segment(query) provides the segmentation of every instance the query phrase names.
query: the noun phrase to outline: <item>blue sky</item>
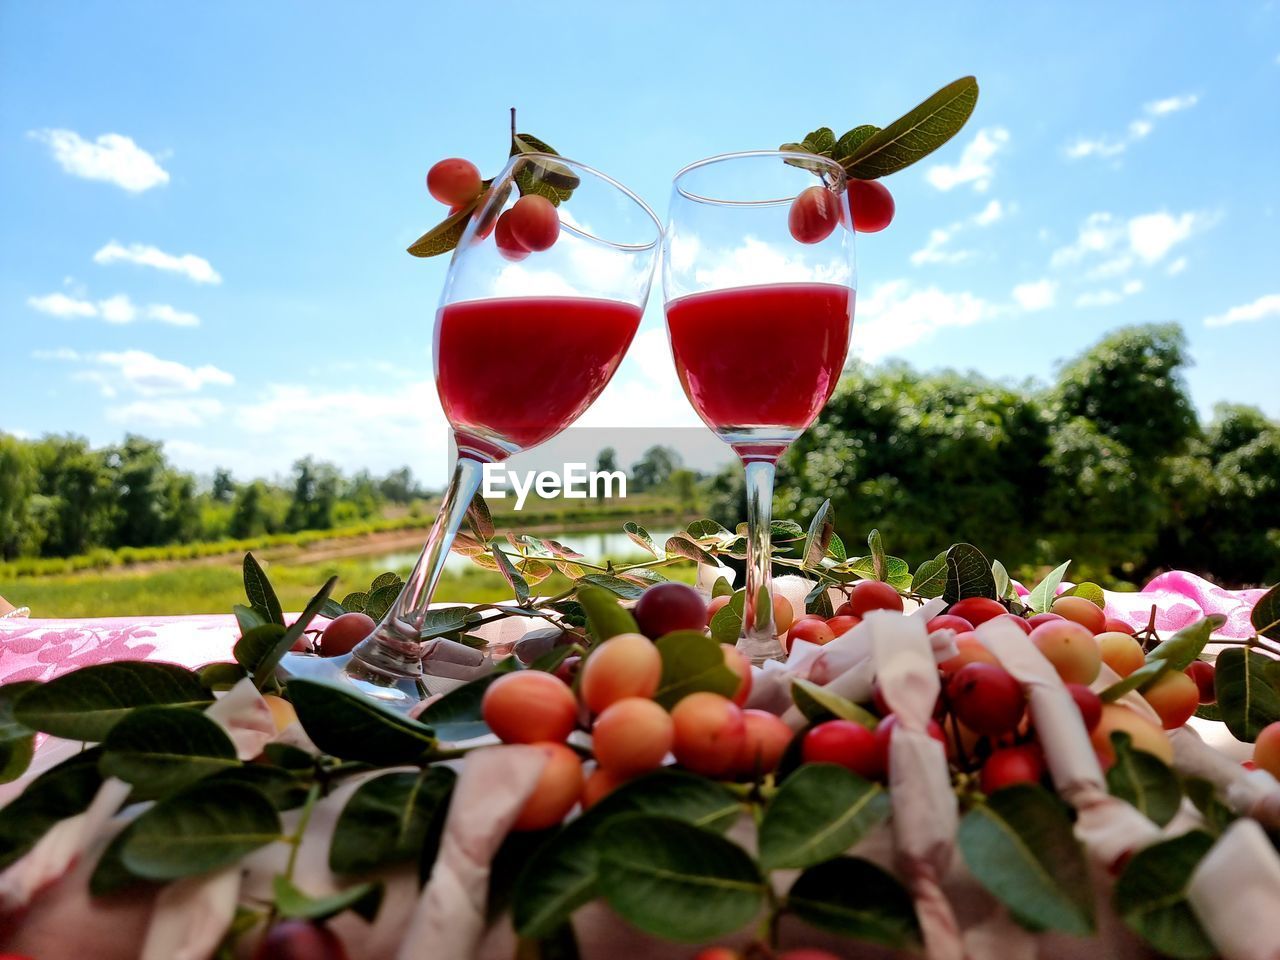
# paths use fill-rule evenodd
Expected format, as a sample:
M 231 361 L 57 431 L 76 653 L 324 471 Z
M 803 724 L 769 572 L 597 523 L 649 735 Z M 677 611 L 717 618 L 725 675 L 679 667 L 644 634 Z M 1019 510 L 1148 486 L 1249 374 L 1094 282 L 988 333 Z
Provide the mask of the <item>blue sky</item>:
M 1280 417 L 1275 361 L 1280 341 L 1280 4 L 1268 3 L 986 4 L 982 16 L 956 3 L 786 5 L 745 2 L 486 4 L 23 2 L 0 3 L 0 429 L 31 435 L 72 431 L 104 444 L 131 430 L 164 439 L 175 461 L 201 472 L 225 464 L 242 476 L 280 472 L 303 453 L 379 471 L 404 463 L 437 482 L 447 459 L 444 428 L 431 379 L 431 322 L 447 263 L 412 259 L 402 249 L 441 215 L 422 182 L 434 159 L 462 154 L 494 174 L 506 155 L 508 106 L 520 109 L 520 127 L 618 178 L 665 212 L 671 174 L 689 161 L 724 151 L 773 147 L 818 126 L 886 122 L 949 80 L 973 72 L 983 91 L 971 125 L 938 155 L 887 180 L 899 207 L 891 229 L 859 240 L 854 352 L 873 359 L 898 356 L 921 368 L 953 366 L 1000 378 L 1050 378 L 1055 365 L 1122 323 L 1179 320 L 1191 340 L 1191 392 L 1203 412 L 1222 399 L 1254 403 Z M 594 426 L 675 426 L 696 423 L 675 383 L 655 291 L 640 335 L 614 383 L 584 420 Z

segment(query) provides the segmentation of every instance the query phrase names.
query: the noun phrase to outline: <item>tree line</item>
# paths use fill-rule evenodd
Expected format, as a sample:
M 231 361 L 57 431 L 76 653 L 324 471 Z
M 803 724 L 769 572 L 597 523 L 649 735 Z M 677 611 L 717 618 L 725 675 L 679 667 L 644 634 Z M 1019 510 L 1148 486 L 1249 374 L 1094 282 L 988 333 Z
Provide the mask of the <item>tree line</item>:
M 1138 585 L 1162 569 L 1190 569 L 1225 585 L 1250 585 L 1280 581 L 1280 425 L 1255 407 L 1222 403 L 1207 423 L 1200 422 L 1182 374 L 1188 365 L 1185 336 L 1175 323 L 1120 328 L 1059 369 L 1054 384 L 1013 386 L 951 371 L 920 373 L 903 364 L 851 365 L 816 424 L 793 446 L 779 465 L 776 514 L 803 520 L 829 497 L 838 519 L 838 531 L 853 553 L 871 528 L 879 528 L 888 550 L 916 564 L 956 541 L 970 541 L 1014 570 L 1072 559 L 1071 577 Z M 718 475 L 710 484 L 710 513 L 723 523 L 737 522 L 746 512 L 740 469 Z
M 379 478 L 365 471 L 346 477 L 334 465 L 305 458 L 296 462 L 285 480 L 237 482 L 226 469 L 216 470 L 209 484 L 169 463 L 160 442 L 128 434 L 120 444 L 94 449 L 84 438 L 67 435 L 28 440 L 0 433 L 0 559 L 73 556 L 98 548 L 144 547 L 328 528 L 376 517 L 387 504 L 409 504 L 428 496 L 406 466 Z

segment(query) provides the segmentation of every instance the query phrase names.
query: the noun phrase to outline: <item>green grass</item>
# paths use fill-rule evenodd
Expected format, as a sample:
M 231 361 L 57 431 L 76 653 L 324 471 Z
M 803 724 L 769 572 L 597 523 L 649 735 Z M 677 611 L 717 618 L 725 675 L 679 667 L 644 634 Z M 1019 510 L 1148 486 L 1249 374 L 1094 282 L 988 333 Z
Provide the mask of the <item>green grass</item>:
M 32 578 L 0 579 L 0 594 L 16 606 L 30 606 L 33 617 L 63 618 L 230 613 L 233 604 L 245 602 L 239 565 L 226 564 L 178 567 L 147 572 L 110 571 Z M 373 577 L 384 571 L 371 560 L 354 558 L 314 564 L 264 564 L 286 610 L 299 611 L 329 576 L 336 574 L 340 579 L 333 595 L 339 599 L 349 592 L 366 589 Z M 447 570 L 436 591 L 437 601 L 477 603 L 511 599 L 511 590 L 499 574 L 471 566 L 460 571 Z M 533 588 L 541 596 L 565 591 L 571 582 L 557 573 Z M 673 578 L 692 581 L 693 569 L 680 566 L 663 571 Z M 410 571 L 407 565 L 396 571 L 404 577 Z

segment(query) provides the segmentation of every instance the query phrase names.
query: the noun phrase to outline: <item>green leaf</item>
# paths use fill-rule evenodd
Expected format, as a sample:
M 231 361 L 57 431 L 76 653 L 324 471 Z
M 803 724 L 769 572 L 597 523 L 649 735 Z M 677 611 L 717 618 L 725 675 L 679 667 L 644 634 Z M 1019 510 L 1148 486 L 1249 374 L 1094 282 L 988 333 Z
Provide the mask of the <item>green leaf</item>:
M 29 851 L 44 834 L 59 821 L 82 813 L 93 800 L 102 782 L 96 764 L 101 751 L 96 748 L 75 756 L 33 779 L 21 793 L 0 810 L 0 869 L 7 867 Z
M 84 667 L 24 691 L 14 704 L 14 718 L 26 727 L 68 739 L 101 742 L 115 724 L 137 707 L 157 705 L 204 707 L 213 702 L 194 672 L 170 664 L 135 661 L 120 661 Z
M 275 766 L 258 763 L 245 763 L 215 774 L 203 782 L 208 784 L 233 783 L 255 788 L 265 795 L 277 811 L 284 811 L 295 809 L 305 803 L 308 793 L 308 785 L 294 772 Z
M 240 766 L 233 743 L 221 727 L 202 713 L 183 708 L 158 706 L 139 708 L 114 725 L 104 741 L 99 768 L 104 777 L 113 776 L 133 785 L 133 800 L 153 799 L 185 787 L 205 777 Z
M 264 654 L 250 670 L 256 687 L 261 691 L 274 678 L 276 668 L 283 657 L 302 636 L 306 629 L 324 604 L 337 581 L 337 576 L 331 576 L 320 590 L 309 602 L 297 619 L 286 630 L 273 646 L 266 650 Z
M 209 692 L 229 689 L 237 683 L 247 675 L 246 671 L 238 663 L 217 662 L 204 665 L 198 670 L 197 674 L 202 687 Z
M 246 553 L 242 563 L 244 589 L 251 606 L 268 622 L 273 622 L 284 626 L 283 612 L 277 596 L 270 582 L 262 568 L 252 553 Z
M 466 683 L 449 692 L 428 706 L 418 717 L 419 722 L 429 725 L 439 740 L 454 742 L 475 738 L 490 733 L 489 729 L 482 716 L 482 703 L 484 694 L 490 685 L 503 675 L 519 669 L 516 658 L 510 657 L 497 664 L 493 670 L 484 676 Z
M 632 541 L 658 559 L 665 559 L 665 553 L 658 547 L 649 531 L 642 526 L 632 521 L 627 521 L 623 526 L 623 530 Z
M 867 540 L 876 580 L 884 582 L 888 580 L 888 571 L 886 557 L 881 538 L 878 529 L 873 529 L 868 536 Z
M 878 723 L 876 717 L 854 702 L 808 680 L 802 679 L 793 679 L 791 691 L 793 702 L 810 722 L 818 722 L 834 718 L 848 720 L 859 724 L 873 731 Z
M 1131 736 L 1120 730 L 1111 735 L 1116 760 L 1106 773 L 1107 786 L 1110 793 L 1128 802 L 1159 826 L 1166 826 L 1178 811 L 1182 798 L 1182 790 L 1177 775 L 1158 758 L 1149 753 L 1133 749 Z
M 1215 661 L 1215 688 L 1218 706 L 1229 731 L 1237 740 L 1252 743 L 1264 727 L 1280 719 L 1280 692 L 1276 688 L 1271 665 L 1274 661 L 1259 652 L 1239 647 L 1232 647 L 1222 651 Z M 19 708 L 25 701 L 25 696 L 19 703 Z
M 383 708 L 358 692 L 310 680 L 295 678 L 288 681 L 286 690 L 305 731 L 315 745 L 324 752 L 342 759 L 363 761 L 382 766 L 416 762 L 437 747 L 437 741 L 432 729 L 417 721 Z
M 884 571 L 885 579 L 881 582 L 886 582 L 897 590 L 902 591 L 909 589 L 913 579 L 908 565 L 905 560 L 890 555 L 884 558 Z M 879 580 L 874 556 L 866 556 L 856 560 L 847 567 L 848 571 L 865 579 Z
M 992 561 L 991 569 L 998 599 L 1008 597 L 1012 591 L 1012 584 L 1006 569 L 1002 563 L 998 559 Z
M 350 909 L 370 923 L 374 921 L 382 901 L 384 886 L 382 882 L 367 882 L 354 885 L 329 895 L 315 897 L 302 892 L 284 874 L 273 877 L 273 889 L 276 908 L 281 916 L 287 919 L 323 921 Z
M 945 556 L 948 571 L 945 589 L 943 595 L 948 605 L 969 597 L 996 598 L 995 582 L 989 562 L 977 547 L 966 543 L 958 543 L 949 548 Z
M 407 248 L 407 252 L 416 257 L 426 258 L 450 252 L 457 246 L 472 215 L 481 203 L 482 195 L 445 219 L 420 237 Z
M 643 593 L 645 589 L 613 575 L 598 573 L 593 573 L 580 578 L 577 582 L 578 586 L 585 585 L 599 587 L 623 599 L 630 600 L 637 600 Z
M 1067 560 L 1051 571 L 1031 592 L 1026 601 L 1027 606 L 1036 614 L 1049 612 L 1056 597 L 1056 591 L 1071 561 Z
M 1271 588 L 1259 598 L 1251 612 L 1251 622 L 1259 635 L 1276 640 L 1280 640 L 1280 583 Z
M 464 630 L 482 619 L 481 615 L 464 606 L 428 609 L 423 616 L 419 634 L 420 639 L 425 640 Z
M 804 608 L 806 613 L 815 614 L 825 619 L 829 619 L 834 614 L 829 594 L 830 583 L 824 579 L 819 579 L 805 596 L 804 601 Z
M 785 543 L 792 542 L 802 539 L 805 535 L 805 531 L 798 523 L 788 520 L 770 520 L 770 537 L 772 543 Z M 745 535 L 747 531 L 747 526 L 744 522 L 738 526 L 737 531 L 740 535 Z
M 414 772 L 393 772 L 380 775 L 361 784 L 341 812 L 334 830 L 329 856 L 330 869 L 339 874 L 362 873 L 418 857 L 427 843 L 438 843 L 456 774 L 447 767 L 433 766 Z
M 35 681 L 24 681 L 0 686 L 0 784 L 14 781 L 25 772 L 33 755 L 34 731 L 16 720 L 14 714 L 14 706 L 19 695 L 37 685 Z
M 674 555 L 684 557 L 706 566 L 717 567 L 719 563 L 716 558 L 688 536 L 683 534 L 678 534 L 666 540 L 665 551 L 668 556 Z
M 380 621 L 395 602 L 401 591 L 403 584 L 394 584 L 370 590 L 366 597 L 363 612 L 376 621 Z
M 478 540 L 485 544 L 495 536 L 495 529 L 490 510 L 481 493 L 477 492 L 473 498 L 466 514 L 466 522 Z
M 92 896 L 101 897 L 120 892 L 148 882 L 130 872 L 121 859 L 121 851 L 129 839 L 134 823 L 129 821 L 110 841 L 100 857 L 89 879 L 89 890 Z
M 972 113 L 978 99 L 978 83 L 970 76 L 959 79 L 943 88 L 910 111 L 864 140 L 843 164 L 849 176 L 861 179 L 874 179 L 894 173 L 920 160 L 940 147 L 962 128 Z
M 1060 800 L 1039 786 L 1015 785 L 996 792 L 966 814 L 960 824 L 957 841 L 967 865 L 979 883 L 1008 908 L 1018 921 L 1035 930 L 1054 930 L 1081 936 L 1093 933 L 1092 896 L 1084 854 L 1074 836 L 1070 818 Z
M 233 647 L 233 655 L 240 666 L 251 675 L 257 666 L 267 658 L 286 631 L 286 627 L 276 623 L 266 623 L 243 632 Z
M 891 807 L 889 796 L 881 786 L 863 779 L 842 767 L 830 764 L 807 764 L 785 780 L 769 803 L 759 830 L 759 855 L 761 867 L 767 871 L 785 868 L 805 868 L 835 857 L 852 847 L 872 828 L 886 819 Z
M 620 605 L 613 594 L 601 587 L 579 584 L 576 590 L 576 596 L 586 614 L 588 627 L 592 635 L 601 641 L 626 633 L 639 633 L 639 627 L 632 614 Z
M 910 586 L 911 591 L 927 599 L 942 596 L 946 587 L 949 569 L 946 552 L 942 552 L 931 560 L 927 560 L 920 564 L 913 577 Z
M 848 559 L 847 550 L 842 540 L 838 534 L 832 533 L 831 541 L 828 546 L 827 555 L 833 559 L 837 564 L 845 563 Z
M 826 555 L 834 530 L 834 518 L 829 500 L 824 500 L 812 519 L 808 530 L 802 555 L 802 569 L 811 570 L 819 568 L 822 560 Z
M 800 145 L 808 152 L 823 156 L 831 156 L 836 144 L 836 138 L 834 132 L 829 127 L 821 127 L 806 135 Z
M 742 805 L 733 794 L 720 785 L 701 777 L 672 770 L 661 770 L 634 780 L 608 795 L 579 818 L 571 822 L 527 861 L 517 881 L 512 907 L 515 927 L 522 936 L 539 937 L 547 935 L 567 920 L 574 910 L 597 895 L 599 842 L 598 833 L 603 826 L 620 815 L 639 812 L 665 816 L 710 829 L 726 829 L 741 815 Z
M 742 681 L 735 671 L 726 664 L 724 652 L 718 641 L 698 631 L 682 630 L 667 634 L 655 643 L 662 660 L 661 681 L 653 699 L 668 710 L 690 693 L 708 691 L 732 697 Z
M 692 522 L 686 526 L 686 532 L 689 537 L 697 541 L 708 541 L 716 543 L 727 543 L 735 539 L 735 535 L 720 524 L 714 520 L 703 518 Z
M 522 194 L 535 193 L 546 197 L 556 204 L 568 199 L 579 184 L 579 179 L 568 166 L 550 161 L 539 161 L 531 169 L 527 168 L 517 173 L 516 182 Z M 556 151 L 543 141 L 528 133 L 517 133 L 513 137 L 509 155 L 536 153 L 559 155 Z
M 734 591 L 732 586 L 726 577 L 721 576 L 716 579 L 713 585 L 711 593 L 712 599 L 724 596 L 728 596 L 732 597 Z
M 897 949 L 911 948 L 920 938 L 912 897 L 894 876 L 868 861 L 851 857 L 840 857 L 808 868 L 793 884 L 786 899 L 786 909 L 813 926 L 844 936 Z
M 712 638 L 721 643 L 736 643 L 742 634 L 745 604 L 745 591 L 736 591 L 728 603 L 713 615 L 709 626 Z
M 398 588 L 403 586 L 404 581 L 397 573 L 388 571 L 379 575 L 371 582 L 370 589 L 371 594 L 381 588 L 394 585 Z
M 1226 622 L 1225 616 L 1212 614 L 1195 623 L 1183 628 L 1162 642 L 1147 654 L 1145 660 L 1149 663 L 1160 660 L 1166 661 L 1172 669 L 1180 671 L 1184 670 L 1197 659 L 1210 639 L 1212 633 Z
M 878 132 L 880 128 L 874 125 L 864 124 L 850 130 L 840 137 L 834 146 L 832 155 L 838 161 L 842 163 L 853 155 L 860 146 L 871 136 Z
M 199 783 L 159 801 L 137 818 L 121 851 L 121 862 L 132 874 L 149 879 L 168 880 L 201 874 L 233 864 L 249 853 L 280 838 L 281 827 L 278 814 L 266 796 L 253 787 L 235 783 Z
M 1116 882 L 1114 896 L 1116 909 L 1126 925 L 1163 956 L 1194 960 L 1216 956 L 1217 951 L 1199 923 L 1185 895 L 1192 873 L 1215 842 L 1210 834 L 1196 830 L 1150 845 L 1134 853 Z
M 329 597 L 325 602 L 319 611 L 319 615 L 331 620 L 343 615 L 349 611 L 339 602 Z
M 362 591 L 347 594 L 341 602 L 341 606 L 346 610 L 352 612 L 364 612 L 365 606 L 368 600 L 368 594 Z
M 1184 782 L 1185 793 L 1200 813 L 1205 823 L 1205 828 L 1215 835 L 1219 835 L 1236 819 L 1236 815 L 1218 798 L 1216 787 L 1209 781 L 1199 778 L 1187 778 Z
M 625 920 L 646 933 L 681 942 L 700 943 L 732 933 L 757 917 L 763 901 L 764 883 L 754 862 L 742 849 L 717 834 L 668 817 L 637 814 L 612 819 L 601 831 L 599 889 L 613 910 Z
M 259 609 L 241 604 L 235 604 L 232 609 L 242 635 L 265 625 L 269 622 Z
M 1149 686 L 1171 669 L 1170 664 L 1162 659 L 1148 662 L 1130 674 L 1105 689 L 1099 694 L 1104 703 L 1113 703 L 1129 692 Z
M 1101 587 L 1092 582 L 1087 581 L 1075 585 L 1062 595 L 1078 596 L 1088 600 L 1101 609 L 1105 609 L 1105 593 Z

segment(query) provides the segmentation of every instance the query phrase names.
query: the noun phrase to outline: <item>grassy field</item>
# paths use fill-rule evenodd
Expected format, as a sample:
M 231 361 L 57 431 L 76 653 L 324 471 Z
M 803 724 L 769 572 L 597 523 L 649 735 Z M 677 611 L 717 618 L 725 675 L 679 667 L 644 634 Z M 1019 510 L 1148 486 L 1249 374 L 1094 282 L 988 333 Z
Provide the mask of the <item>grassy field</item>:
M 239 564 L 229 564 L 177 566 L 147 572 L 111 571 L 0 580 L 0 594 L 17 606 L 30 606 L 33 617 L 58 618 L 229 613 L 233 604 L 245 602 Z M 333 596 L 339 599 L 350 591 L 365 589 L 373 577 L 382 572 L 374 559 L 351 558 L 319 563 L 264 564 L 286 610 L 299 610 L 331 574 L 340 577 Z M 497 573 L 470 566 L 459 571 L 447 570 L 435 594 L 439 601 L 481 602 L 510 599 L 510 589 Z M 535 588 L 538 594 L 549 595 L 566 589 L 570 582 L 556 573 Z M 692 580 L 692 566 L 665 570 L 673 578 Z M 410 571 L 407 565 L 396 571 L 404 577 Z

